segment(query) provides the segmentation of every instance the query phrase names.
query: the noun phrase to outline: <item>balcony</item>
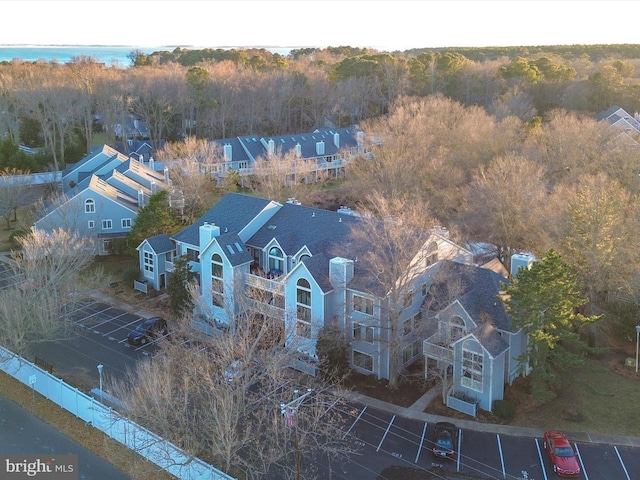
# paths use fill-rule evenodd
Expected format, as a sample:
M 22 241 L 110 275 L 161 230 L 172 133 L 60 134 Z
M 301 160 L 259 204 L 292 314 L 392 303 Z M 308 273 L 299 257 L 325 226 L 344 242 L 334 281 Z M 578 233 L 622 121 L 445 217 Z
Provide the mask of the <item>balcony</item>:
M 248 273 L 245 276 L 245 282 L 247 287 L 251 287 L 269 292 L 280 292 L 283 287 L 282 283 L 276 279 L 271 279 L 261 276 Z
M 280 319 L 284 320 L 285 316 L 285 309 L 278 307 L 250 298 L 246 298 L 248 308 L 252 310 L 260 313 L 269 318 Z
M 453 363 L 454 357 L 454 351 L 440 334 L 435 334 L 423 341 L 423 353 L 426 357 L 434 359 L 438 361 L 444 361 L 449 363 Z

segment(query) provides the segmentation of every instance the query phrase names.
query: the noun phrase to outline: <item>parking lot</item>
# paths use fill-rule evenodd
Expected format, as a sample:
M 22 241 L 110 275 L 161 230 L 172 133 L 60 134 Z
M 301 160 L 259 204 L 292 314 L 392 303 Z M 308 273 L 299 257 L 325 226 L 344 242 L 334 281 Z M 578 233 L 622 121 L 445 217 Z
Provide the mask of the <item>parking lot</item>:
M 156 349 L 156 342 L 152 341 L 140 346 L 131 346 L 127 340 L 127 335 L 147 317 L 123 310 L 93 299 L 87 299 L 76 305 L 74 310 L 68 314 L 68 319 L 74 328 L 68 338 L 44 343 L 35 347 L 35 355 L 52 365 L 57 374 L 69 382 L 84 390 L 89 390 L 97 386 L 99 381 L 98 364 L 102 364 L 105 377 L 121 377 L 134 368 L 138 360 L 153 354 Z
M 376 478 L 374 474 L 390 464 L 416 468 L 427 471 L 439 466 L 446 471 L 463 474 L 466 478 L 499 479 L 548 480 L 557 478 L 547 453 L 544 449 L 542 439 L 490 433 L 472 430 L 459 430 L 459 450 L 454 460 L 436 458 L 432 453 L 434 424 L 404 418 L 382 411 L 366 407 L 361 407 L 345 435 L 350 435 L 362 451 L 344 469 L 344 478 Z M 581 478 L 589 480 L 635 479 L 640 478 L 640 448 L 620 445 L 607 445 L 591 443 L 572 443 L 582 469 Z M 371 472 L 371 477 L 362 477 L 363 467 Z
M 457 478 L 545 480 L 557 479 L 541 438 L 490 433 L 465 429 L 459 430 L 459 447 L 455 459 L 445 460 L 434 457 L 432 453 L 434 424 L 407 418 L 355 403 L 348 411 L 348 427 L 343 436 L 352 440 L 360 450 L 342 467 L 323 465 L 317 467 L 327 469 L 331 478 L 376 480 L 385 468 L 395 465 L 426 471 L 441 471 L 449 472 L 445 478 Z M 123 377 L 141 359 L 153 354 L 156 348 L 154 341 L 138 347 L 128 345 L 127 336 L 146 316 L 114 307 L 102 301 L 88 299 L 77 304 L 67 317 L 75 329 L 77 334 L 37 346 L 35 354 L 52 365 L 57 375 L 85 390 L 97 387 L 99 381 L 98 364 L 104 365 L 104 376 Z M 580 478 L 588 480 L 630 480 L 640 478 L 640 448 L 624 445 L 577 442 L 572 444 L 577 454 L 582 470 Z M 12 284 L 12 272 L 0 262 L 0 289 Z

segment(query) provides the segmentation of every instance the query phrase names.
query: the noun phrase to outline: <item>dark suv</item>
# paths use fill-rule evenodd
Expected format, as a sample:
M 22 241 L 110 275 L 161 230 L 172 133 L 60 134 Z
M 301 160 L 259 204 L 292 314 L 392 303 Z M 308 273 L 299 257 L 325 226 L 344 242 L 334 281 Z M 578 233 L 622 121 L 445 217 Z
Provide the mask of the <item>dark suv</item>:
M 456 454 L 458 429 L 454 424 L 447 422 L 438 422 L 435 426 L 433 452 L 436 457 L 445 458 L 453 459 Z
M 160 317 L 153 317 L 146 320 L 129 333 L 127 339 L 130 344 L 135 346 L 139 345 L 143 345 L 154 338 L 166 335 L 168 331 L 166 321 Z

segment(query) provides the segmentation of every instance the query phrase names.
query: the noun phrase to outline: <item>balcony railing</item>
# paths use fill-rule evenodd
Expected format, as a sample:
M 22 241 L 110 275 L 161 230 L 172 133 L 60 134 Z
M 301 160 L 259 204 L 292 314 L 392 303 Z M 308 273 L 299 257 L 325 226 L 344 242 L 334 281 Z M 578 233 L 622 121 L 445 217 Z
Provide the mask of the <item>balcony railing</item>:
M 246 274 L 245 279 L 246 286 L 255 288 L 269 292 L 276 292 L 282 289 L 282 284 L 280 281 L 271 279 L 264 277 L 252 274 Z
M 442 337 L 440 334 L 435 334 L 423 341 L 423 353 L 426 357 L 448 362 L 453 363 L 454 357 L 454 351 Z
M 248 308 L 252 310 L 260 313 L 270 318 L 284 319 L 285 315 L 285 309 L 268 304 L 251 298 L 247 298 L 246 300 Z

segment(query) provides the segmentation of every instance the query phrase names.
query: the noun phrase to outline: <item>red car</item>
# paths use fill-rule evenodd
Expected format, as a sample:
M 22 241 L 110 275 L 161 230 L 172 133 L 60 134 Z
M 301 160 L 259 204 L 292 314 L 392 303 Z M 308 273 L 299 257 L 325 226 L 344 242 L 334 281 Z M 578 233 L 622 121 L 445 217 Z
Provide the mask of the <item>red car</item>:
M 563 432 L 554 430 L 544 432 L 544 446 L 551 458 L 553 465 L 553 470 L 557 475 L 565 477 L 578 477 L 580 474 L 580 466 L 571 445 L 566 436 Z

